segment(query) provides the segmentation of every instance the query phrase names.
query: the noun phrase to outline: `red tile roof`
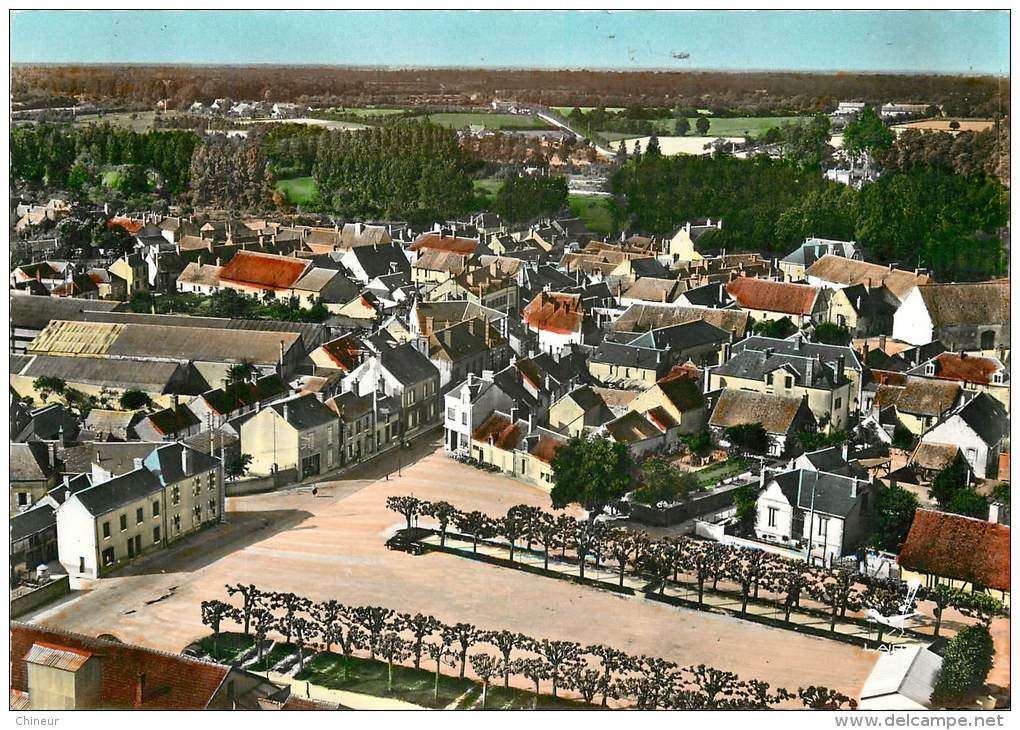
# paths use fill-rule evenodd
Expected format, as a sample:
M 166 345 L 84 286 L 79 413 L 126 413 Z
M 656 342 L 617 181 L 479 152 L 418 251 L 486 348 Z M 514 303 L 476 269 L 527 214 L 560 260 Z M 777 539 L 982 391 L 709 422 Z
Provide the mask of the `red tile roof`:
M 277 290 L 284 290 L 292 287 L 308 267 L 309 262 L 299 259 L 251 251 L 240 251 L 234 255 L 228 263 L 220 269 L 220 282 L 231 282 L 254 287 Z
M 541 433 L 534 447 L 531 451 L 531 455 L 545 463 L 551 463 L 559 449 L 565 444 L 561 441 Z
M 573 334 L 581 331 L 584 315 L 580 295 L 557 292 L 541 292 L 528 304 L 523 313 L 523 319 L 528 326 L 536 329 L 559 334 Z
M 1005 591 L 1010 591 L 1010 527 L 1003 525 L 949 513 L 917 509 L 908 536 L 898 556 L 899 564 L 910 570 L 968 582 Z
M 137 234 L 144 226 L 144 222 L 140 220 L 124 217 L 113 217 L 107 221 L 106 226 L 109 229 L 118 226 L 122 228 L 132 236 Z
M 671 381 L 680 378 L 688 378 L 698 382 L 700 379 L 700 370 L 696 365 L 690 364 L 684 364 L 682 365 L 674 365 L 668 373 L 658 380 L 659 384 Z
M 35 643 L 75 654 L 90 653 L 99 658 L 101 676 L 99 702 L 103 709 L 135 708 L 140 675 L 144 675 L 144 689 L 139 707 L 143 709 L 176 710 L 205 708 L 213 698 L 229 672 L 229 667 L 140 647 L 14 622 L 10 626 L 10 649 L 11 689 L 29 693 L 26 657 Z
M 726 290 L 737 302 L 741 308 L 762 311 L 766 311 L 800 315 L 807 315 L 812 312 L 817 298 L 818 290 L 810 286 L 749 277 L 739 277 L 727 284 Z
M 982 384 L 990 384 L 994 373 L 999 369 L 999 363 L 991 358 L 978 357 L 949 352 L 945 352 L 937 356 L 935 377 L 944 379 Z
M 672 417 L 665 409 L 660 406 L 656 406 L 647 412 L 647 417 L 657 426 L 662 430 L 665 431 L 678 425 L 676 421 Z
M 335 364 L 345 371 L 349 372 L 358 366 L 361 349 L 360 343 L 355 337 L 347 335 L 323 344 L 322 349 Z
M 511 450 L 519 444 L 522 436 L 521 430 L 506 417 L 494 412 L 472 433 L 472 439 L 480 442 L 491 443 L 498 448 L 505 450 Z
M 434 233 L 424 233 L 408 246 L 408 250 L 415 251 L 423 249 L 429 249 L 461 254 L 472 254 L 479 245 L 479 240 L 444 235 Z

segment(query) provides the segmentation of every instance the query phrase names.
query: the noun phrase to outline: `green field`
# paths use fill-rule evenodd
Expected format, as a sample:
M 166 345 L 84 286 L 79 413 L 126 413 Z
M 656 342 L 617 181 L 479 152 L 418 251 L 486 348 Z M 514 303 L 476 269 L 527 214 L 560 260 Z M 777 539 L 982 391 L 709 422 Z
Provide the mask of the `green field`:
M 210 656 L 214 660 L 221 663 L 232 663 L 236 657 L 254 645 L 254 639 L 250 636 L 237 632 L 222 632 L 216 637 L 210 636 L 206 637 L 199 642 L 201 646 Z
M 312 110 L 318 112 L 333 112 L 341 114 L 347 114 L 366 117 L 381 116 L 386 116 L 400 114 L 408 111 L 408 109 L 400 108 L 377 108 L 361 107 L 345 108 L 337 108 L 322 110 Z
M 567 201 L 572 212 L 584 221 L 588 229 L 594 233 L 607 235 L 613 231 L 612 219 L 608 207 L 610 199 L 603 197 L 570 195 Z
M 306 205 L 316 200 L 318 195 L 317 184 L 312 176 L 279 180 L 276 184 L 276 189 L 284 193 L 287 197 L 288 202 L 294 205 Z
M 484 193 L 493 198 L 503 186 L 503 180 L 496 178 L 484 178 L 473 180 L 473 186 L 476 193 Z
M 549 125 L 536 117 L 524 115 L 489 113 L 435 113 L 427 116 L 433 123 L 455 129 L 463 129 L 473 125 L 482 125 L 487 129 L 494 130 L 510 128 L 537 129 L 548 129 Z
M 710 126 L 707 136 L 739 137 L 754 136 L 759 136 L 768 130 L 788 122 L 798 122 L 803 123 L 811 118 L 806 116 L 789 116 L 785 117 L 763 117 L 709 118 Z M 674 136 L 676 119 L 666 119 L 650 120 L 660 136 Z M 612 142 L 621 139 L 630 139 L 645 136 L 631 133 L 599 132 Z M 687 136 L 699 136 L 695 130 L 696 118 L 689 118 L 691 129 Z
M 306 663 L 304 669 L 295 675 L 295 679 L 331 689 L 342 690 L 380 697 L 391 697 L 425 707 L 460 709 L 480 709 L 481 686 L 472 680 L 441 674 L 439 682 L 438 699 L 435 694 L 435 673 L 429 669 L 435 664 L 428 660 L 423 660 L 422 669 L 395 665 L 392 669 L 393 683 L 389 690 L 387 666 L 384 662 L 323 652 Z M 486 709 L 530 709 L 534 702 L 534 694 L 513 688 L 496 687 L 494 682 L 487 691 Z M 582 707 L 579 703 L 541 694 L 538 704 L 539 708 L 560 709 L 576 709 Z
M 107 188 L 112 188 L 120 184 L 123 177 L 122 171 L 117 170 L 108 170 L 101 173 L 101 184 Z
M 723 480 L 737 475 L 746 470 L 747 464 L 745 460 L 738 457 L 716 463 L 692 473 L 697 480 L 699 487 L 704 488 L 713 487 Z
M 110 113 L 81 115 L 77 116 L 74 122 L 74 126 L 84 127 L 94 124 L 98 125 L 107 124 L 114 127 L 119 127 L 140 133 L 152 130 L 155 111 L 140 111 L 138 112 L 116 112 Z M 167 118 L 172 118 L 176 113 L 172 111 L 164 115 Z
M 550 108 L 555 110 L 564 115 L 569 115 L 575 107 L 558 106 L 550 107 Z M 606 107 L 604 111 L 611 113 L 617 113 L 625 110 L 621 107 L 620 107 Z M 591 112 L 596 107 L 576 107 L 585 113 Z

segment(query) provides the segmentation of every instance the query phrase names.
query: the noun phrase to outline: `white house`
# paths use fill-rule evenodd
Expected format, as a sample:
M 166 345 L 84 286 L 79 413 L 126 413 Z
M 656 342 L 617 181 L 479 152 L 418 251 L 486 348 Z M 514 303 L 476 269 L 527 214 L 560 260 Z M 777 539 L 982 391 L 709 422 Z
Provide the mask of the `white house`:
M 523 320 L 528 329 L 536 333 L 540 350 L 552 354 L 561 353 L 570 349 L 572 345 L 580 345 L 584 342 L 585 312 L 580 294 L 571 294 L 560 292 L 543 292 L 536 295 L 523 311 Z
M 444 444 L 447 452 L 454 452 L 461 448 L 470 448 L 472 435 L 485 419 L 496 410 L 511 412 L 515 401 L 493 382 L 492 372 L 484 372 L 481 376 L 469 374 L 465 380 L 445 394 L 444 427 Z
M 869 535 L 870 485 L 867 481 L 812 470 L 798 469 L 775 475 L 767 481 L 757 500 L 755 532 L 759 539 L 777 543 L 794 544 L 811 555 L 812 559 L 828 563 L 858 548 Z
M 999 347 L 1010 347 L 1010 295 L 1008 278 L 989 282 L 930 284 L 915 287 L 909 291 L 893 318 L 893 338 L 915 345 L 920 345 L 939 340 L 951 349 L 991 351 Z
M 1004 407 L 1000 402 L 985 393 L 981 393 L 952 411 L 924 434 L 921 440 L 926 443 L 946 443 L 958 446 L 977 478 L 998 479 L 999 459 L 1003 444 L 1009 433 L 1009 419 Z

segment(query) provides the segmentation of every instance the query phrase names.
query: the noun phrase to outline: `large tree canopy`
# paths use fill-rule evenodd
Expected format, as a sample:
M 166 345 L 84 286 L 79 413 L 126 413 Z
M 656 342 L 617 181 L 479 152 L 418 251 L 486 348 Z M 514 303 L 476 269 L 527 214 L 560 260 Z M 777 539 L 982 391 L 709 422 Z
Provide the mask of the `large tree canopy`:
M 552 505 L 557 508 L 563 508 L 570 504 L 579 504 L 587 510 L 592 518 L 614 500 L 621 498 L 629 491 L 633 482 L 633 460 L 626 445 L 601 438 L 590 440 L 574 438 L 559 449 L 552 462 L 554 486 L 551 491 Z

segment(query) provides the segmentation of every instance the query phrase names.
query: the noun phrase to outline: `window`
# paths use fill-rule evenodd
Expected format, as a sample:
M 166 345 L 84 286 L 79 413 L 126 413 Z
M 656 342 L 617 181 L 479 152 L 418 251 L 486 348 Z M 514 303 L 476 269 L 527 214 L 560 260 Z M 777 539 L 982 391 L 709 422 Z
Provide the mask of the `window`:
M 415 392 L 413 388 L 408 390 L 408 400 L 409 404 L 413 404 L 415 401 Z
M 928 362 L 925 366 L 925 375 L 930 376 L 935 376 L 935 366 L 934 362 Z
M 172 487 L 171 494 L 171 503 L 176 506 L 180 503 L 180 487 L 176 485 Z
M 193 512 L 193 521 L 196 525 L 201 522 L 201 509 L 200 505 L 195 505 Z
M 157 545 L 160 541 L 160 527 L 156 526 L 153 530 L 153 543 Z
M 776 527 L 777 521 L 778 508 L 772 507 L 768 507 L 768 527 Z
M 447 421 L 456 421 L 456 411 L 452 408 L 447 408 Z
M 196 478 L 193 483 L 193 489 L 192 487 L 193 496 L 196 497 L 199 495 L 201 486 L 201 479 Z
M 120 531 L 122 532 L 127 530 L 127 517 L 126 513 L 119 516 Z
M 102 560 L 104 566 L 112 566 L 115 562 L 115 555 L 114 548 L 110 547 L 102 551 Z
M 175 514 L 172 520 L 172 524 L 175 532 L 180 532 L 181 528 L 181 521 L 180 514 Z
M 466 412 L 462 414 L 462 425 L 467 425 L 468 421 L 467 420 L 467 414 Z
M 152 513 L 154 517 L 159 516 L 160 512 L 160 503 L 157 499 L 157 501 L 153 501 L 152 506 Z
M 786 376 L 785 381 L 785 386 L 788 390 L 789 389 L 793 387 L 794 381 L 792 376 Z
M 28 503 L 29 494 L 26 492 L 18 492 L 18 502 L 19 506 L 27 506 L 29 502 Z
M 1003 383 L 1003 375 L 1002 371 L 998 371 L 992 374 L 992 382 L 995 384 L 999 384 Z
M 817 536 L 822 537 L 827 536 L 829 518 L 825 517 L 818 517 L 818 525 Z
M 840 398 L 836 398 L 834 407 L 837 410 L 841 409 L 842 405 L 842 399 Z
M 213 516 L 216 514 L 216 504 L 214 500 L 209 500 L 208 505 L 210 515 Z
M 144 509 L 140 507 L 136 511 L 136 524 L 141 524 L 144 520 Z
M 110 538 L 111 534 L 110 523 L 107 521 L 103 523 L 102 531 L 104 539 Z
M 207 476 L 208 490 L 213 491 L 216 486 L 216 476 L 214 472 L 210 472 Z

